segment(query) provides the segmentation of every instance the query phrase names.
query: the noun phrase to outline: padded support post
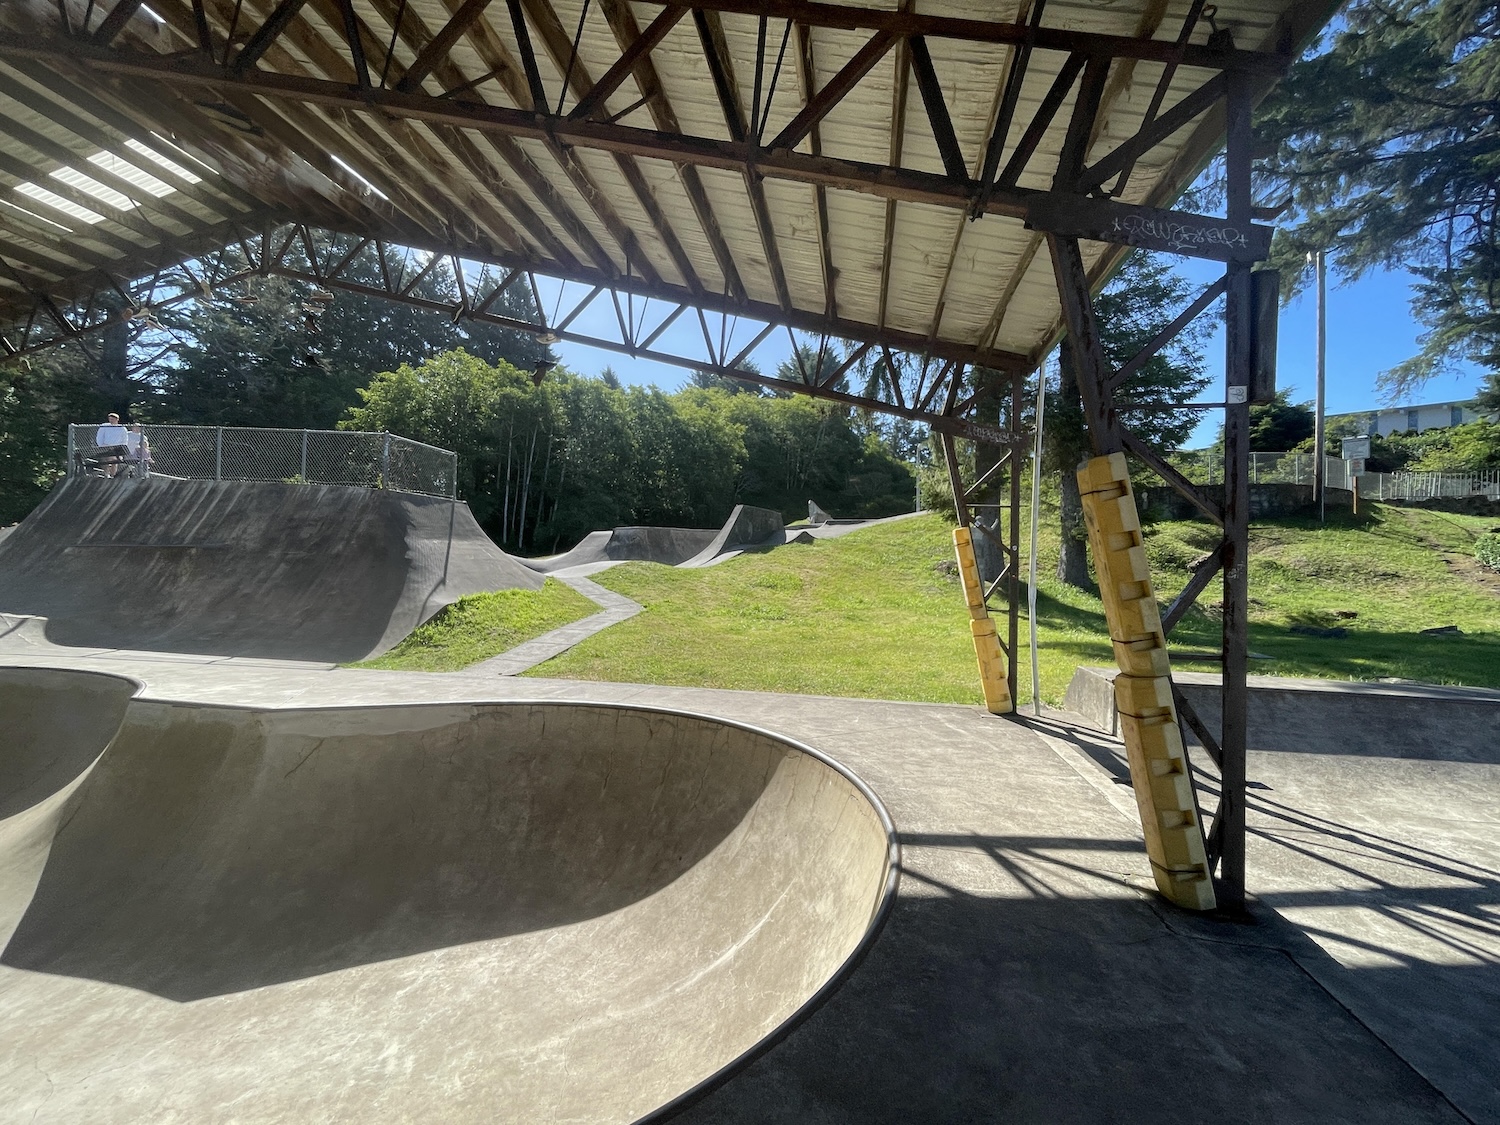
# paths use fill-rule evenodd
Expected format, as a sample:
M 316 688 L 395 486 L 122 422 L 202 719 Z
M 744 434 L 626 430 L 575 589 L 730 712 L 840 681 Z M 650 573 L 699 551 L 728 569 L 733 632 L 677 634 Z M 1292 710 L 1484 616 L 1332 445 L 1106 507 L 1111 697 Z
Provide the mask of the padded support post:
M 1159 891 L 1176 904 L 1192 910 L 1213 910 L 1216 900 L 1188 763 L 1177 720 L 1165 639 L 1143 547 L 1138 513 L 1123 453 L 1114 453 L 1085 461 L 1077 475 L 1099 585 L 1119 674 L 1115 682 L 1119 720 L 1153 874 Z
M 971 631 L 987 710 L 995 715 L 1013 713 L 1014 704 L 1009 682 L 1007 662 L 1001 648 L 995 625 L 986 608 L 982 581 L 975 556 L 970 527 L 962 526 L 954 529 L 953 536 L 958 567 L 971 620 Z

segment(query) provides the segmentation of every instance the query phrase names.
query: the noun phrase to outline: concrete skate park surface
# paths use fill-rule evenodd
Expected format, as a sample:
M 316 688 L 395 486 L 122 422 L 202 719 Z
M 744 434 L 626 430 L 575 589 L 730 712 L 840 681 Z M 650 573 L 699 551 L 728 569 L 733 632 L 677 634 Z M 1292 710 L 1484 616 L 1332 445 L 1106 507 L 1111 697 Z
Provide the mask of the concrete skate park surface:
M 680 710 L 786 733 L 856 771 L 891 812 L 901 844 L 899 885 L 887 920 L 857 964 L 818 1005 L 674 1116 L 688 1122 L 1137 1122 L 1184 1118 L 1233 1122 L 1500 1122 L 1492 993 L 1500 960 L 1497 763 L 1424 761 L 1429 786 L 1340 784 L 1335 755 L 1279 752 L 1252 795 L 1249 885 L 1263 895 L 1250 925 L 1184 914 L 1153 896 L 1131 792 L 1112 777 L 1119 744 L 1065 714 L 999 719 L 976 708 L 545 680 L 177 661 L 53 650 L 27 662 L 129 675 L 144 684 L 118 739 L 71 797 L 17 938 L 0 958 L 0 1103 L 22 1120 L 271 1118 L 627 1121 L 693 1078 L 670 1062 L 682 1048 L 701 1070 L 717 1064 L 698 1049 L 767 1012 L 790 974 L 816 985 L 804 950 L 759 945 L 784 886 L 802 939 L 855 931 L 854 907 L 803 898 L 824 859 L 845 871 L 842 821 L 795 818 L 808 788 L 774 789 L 787 758 L 763 789 L 733 759 L 762 752 L 731 729 L 709 752 L 680 748 L 716 800 L 701 812 L 661 799 L 643 764 L 602 777 L 599 757 L 498 716 L 548 703 Z M 765 816 L 780 844 L 745 860 L 779 865 L 777 875 L 738 874 L 735 841 Z M 651 843 L 657 810 L 669 811 L 662 833 L 702 826 L 680 861 Z M 549 811 L 578 801 L 586 831 L 557 831 Z M 623 851 L 600 870 L 580 838 L 599 836 Z M 530 984 L 556 989 L 534 1010 L 507 1007 Z M 662 1002 L 642 1009 L 620 1000 L 633 982 Z M 537 864 L 535 881 L 508 872 L 507 854 Z M 508 928 L 524 906 L 545 930 Z M 845 817 L 873 807 L 846 789 Z M 535 808 L 533 840 L 511 814 Z M 92 743 L 64 756 L 86 771 Z M 739 919 L 693 944 L 726 911 Z M 588 1057 L 564 1064 L 559 1053 L 587 1044 Z M 141 873 L 136 904 L 120 872 Z M 652 942 L 619 938 L 647 923 Z M 278 898 L 295 894 L 306 923 Z M 538 799 L 508 800 L 508 783 Z
M 0 1101 L 14 1120 L 250 1119 L 629 1121 L 672 1101 L 754 1046 L 825 986 L 871 931 L 895 881 L 890 822 L 857 782 L 809 750 L 741 726 L 679 713 L 558 701 L 282 710 L 127 701 L 136 684 L 91 673 L 0 669 L 0 698 L 19 698 L 35 719 L 22 729 L 17 767 L 1 774 L 0 863 L 7 872 L 0 964 Z
M 624 527 L 590 533 L 572 550 L 558 555 L 517 560 L 542 573 L 592 574 L 623 561 L 642 561 L 693 568 L 717 565 L 750 549 L 761 549 L 828 538 L 838 538 L 863 528 L 910 517 L 913 513 L 884 518 L 835 520 L 820 524 L 786 525 L 779 511 L 738 504 L 719 530 L 652 527 Z
M 632 561 L 648 561 L 675 566 L 693 557 L 711 543 L 719 533 L 716 529 L 696 529 L 661 527 L 621 527 L 608 531 L 592 532 L 570 551 L 554 556 L 517 560 L 546 574 L 577 566 L 605 562 Z
M 513 587 L 538 588 L 544 579 L 492 545 L 463 503 L 394 492 L 343 486 L 150 479 L 137 481 L 75 478 L 61 483 L 31 515 L 0 543 L 0 612 L 45 618 L 46 639 L 62 645 L 333 662 L 358 660 L 383 652 L 444 606 L 466 594 Z

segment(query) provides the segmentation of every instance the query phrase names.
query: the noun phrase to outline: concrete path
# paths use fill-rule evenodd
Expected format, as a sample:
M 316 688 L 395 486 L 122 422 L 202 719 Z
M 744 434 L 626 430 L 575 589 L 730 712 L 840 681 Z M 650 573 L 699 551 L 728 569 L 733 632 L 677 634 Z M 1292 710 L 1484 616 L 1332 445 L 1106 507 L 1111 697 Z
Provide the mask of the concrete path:
M 807 1019 L 679 1117 L 695 1123 L 1142 1122 L 1176 1119 L 1253 1123 L 1500 1122 L 1492 1001 L 1500 969 L 1500 863 L 1491 820 L 1500 803 L 1500 763 L 1422 761 L 1348 770 L 1338 756 L 1288 753 L 1251 760 L 1256 789 L 1249 884 L 1262 895 L 1252 926 L 1213 921 L 1166 907 L 1153 893 L 1131 794 L 1107 768 L 1118 745 L 1055 712 L 1042 721 L 994 718 L 976 708 L 474 675 L 318 671 L 93 657 L 87 663 L 140 677 L 150 697 L 187 703 L 298 709 L 498 700 L 569 700 L 666 706 L 755 724 L 802 740 L 856 770 L 892 812 L 902 845 L 901 884 L 886 928 L 850 978 Z M 417 1116 L 445 1117 L 457 1095 L 507 1121 L 508 1072 L 467 1068 L 469 1041 L 453 1029 L 487 1027 L 494 995 L 480 988 L 433 993 L 428 1024 L 445 1049 L 436 1056 L 399 1043 L 381 1065 L 379 1117 L 395 1118 L 425 1091 Z M 388 1016 L 378 1008 L 358 1017 L 321 1019 L 315 1031 L 333 1045 L 381 1037 Z M 249 1114 L 276 1073 L 244 1069 L 237 1109 Z M 292 1002 L 276 1024 L 294 1062 L 303 1024 Z M 102 1089 L 126 1080 L 152 1091 L 160 1075 L 129 1070 L 98 1077 Z M 333 1057 L 321 1075 L 328 1089 L 365 1080 Z M 469 953 L 458 945 L 409 958 L 412 971 Z M 0 1030 L 0 1075 L 17 1059 L 10 1044 L 26 1025 Z M 314 978 L 263 987 L 313 997 Z M 603 1104 L 573 1120 L 627 1120 Z M 662 1052 L 677 1050 L 651 1027 L 639 1031 Z
M 490 659 L 470 666 L 465 672 L 505 676 L 515 676 L 562 653 L 582 641 L 613 625 L 639 614 L 644 607 L 628 598 L 608 590 L 580 574 L 570 570 L 550 575 L 604 608 L 601 612 L 557 628 Z M 593 564 L 600 570 L 609 564 Z

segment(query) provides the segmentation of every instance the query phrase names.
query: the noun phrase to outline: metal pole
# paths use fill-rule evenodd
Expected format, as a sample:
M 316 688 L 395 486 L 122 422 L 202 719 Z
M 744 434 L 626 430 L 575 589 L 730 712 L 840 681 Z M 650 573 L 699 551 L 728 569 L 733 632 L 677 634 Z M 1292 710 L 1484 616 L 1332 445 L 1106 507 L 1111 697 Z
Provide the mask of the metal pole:
M 1041 717 L 1037 612 L 1038 553 L 1041 462 L 1043 448 L 1046 380 L 1046 363 L 1038 369 L 1038 385 L 1034 424 L 1035 428 L 1033 455 L 1031 501 L 1028 598 L 1029 638 L 1034 715 Z
M 1018 694 L 1018 674 L 1017 663 L 1020 587 L 1019 550 L 1021 490 L 1021 462 L 1018 448 L 1012 444 L 1007 451 L 1009 458 L 1009 524 L 1006 537 L 1008 550 L 1007 609 L 1008 645 L 1007 656 L 1009 687 L 1013 707 Z M 1022 433 L 1023 386 L 1021 377 L 1013 377 L 1011 382 L 1010 429 L 1012 433 Z
M 382 456 L 382 470 L 381 487 L 389 489 L 391 436 L 389 433 L 385 433 L 384 438 Z
M 214 479 L 218 481 L 222 480 L 223 431 L 223 426 L 216 427 L 216 446 L 215 475 Z
M 1221 731 L 1221 803 L 1214 834 L 1218 837 L 1220 866 L 1217 901 L 1221 909 L 1238 912 L 1244 908 L 1246 852 L 1246 782 L 1248 638 L 1249 390 L 1252 360 L 1251 351 L 1252 293 L 1250 264 L 1236 263 L 1227 266 L 1226 338 L 1225 493 L 1223 560 Z M 1251 92 L 1247 75 L 1228 75 L 1226 168 L 1229 221 L 1249 224 L 1251 208 Z
M 1320 250 L 1316 252 L 1317 303 L 1316 316 L 1316 380 L 1315 403 L 1315 489 L 1317 497 L 1320 523 L 1326 519 L 1326 468 L 1324 458 L 1325 422 L 1326 340 L 1326 263 L 1324 251 Z
M 75 425 L 69 422 L 67 432 L 66 475 L 70 476 L 74 475 L 75 445 Z
M 308 448 L 309 436 L 308 431 L 304 429 L 302 432 L 301 451 L 301 461 L 300 478 L 303 483 L 308 483 Z

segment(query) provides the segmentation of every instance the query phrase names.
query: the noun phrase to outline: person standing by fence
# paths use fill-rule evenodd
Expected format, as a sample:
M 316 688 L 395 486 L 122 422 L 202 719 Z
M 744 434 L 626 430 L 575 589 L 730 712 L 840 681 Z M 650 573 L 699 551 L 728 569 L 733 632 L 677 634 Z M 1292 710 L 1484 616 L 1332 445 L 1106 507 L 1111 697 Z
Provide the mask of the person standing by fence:
M 106 477 L 114 478 L 122 462 L 129 455 L 128 431 L 121 424 L 119 415 L 112 412 L 108 414 L 106 423 L 98 427 L 95 437 L 96 450 L 95 456 Z

